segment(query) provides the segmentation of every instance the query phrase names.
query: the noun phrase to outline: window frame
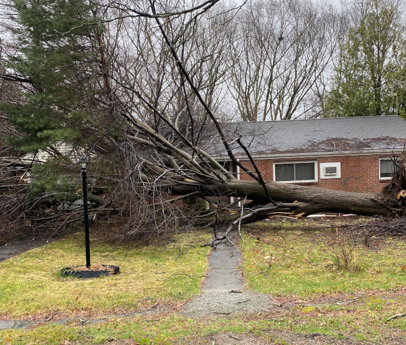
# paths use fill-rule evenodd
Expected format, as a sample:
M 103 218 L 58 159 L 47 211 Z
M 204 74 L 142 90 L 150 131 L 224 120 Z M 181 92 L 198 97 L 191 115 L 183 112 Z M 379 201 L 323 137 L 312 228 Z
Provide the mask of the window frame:
M 279 183 L 311 183 L 318 182 L 318 176 L 317 161 L 291 161 L 273 162 L 273 181 Z M 314 175 L 314 179 L 312 180 L 301 180 L 281 181 L 276 181 L 276 165 L 287 164 L 304 164 L 302 163 L 310 164 L 308 163 L 313 163 Z
M 390 180 L 394 177 L 393 176 L 387 177 L 382 177 L 381 174 L 381 161 L 390 161 L 392 164 L 392 160 L 389 158 L 379 158 L 379 180 Z

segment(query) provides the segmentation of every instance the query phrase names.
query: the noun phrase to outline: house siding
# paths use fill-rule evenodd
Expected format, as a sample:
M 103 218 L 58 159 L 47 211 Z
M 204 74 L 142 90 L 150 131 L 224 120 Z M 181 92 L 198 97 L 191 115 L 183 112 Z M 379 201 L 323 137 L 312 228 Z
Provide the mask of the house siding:
M 388 158 L 390 154 L 387 155 L 367 155 L 345 156 L 336 156 L 320 157 L 312 159 L 311 158 L 289 159 L 261 159 L 255 161 L 258 169 L 259 169 L 264 180 L 269 181 L 273 181 L 273 164 L 287 162 L 316 162 L 317 174 L 317 182 L 295 183 L 296 184 L 335 190 L 339 190 L 352 192 L 373 193 L 379 193 L 388 180 L 380 180 L 379 175 L 379 162 L 380 158 Z M 320 163 L 337 163 L 338 161 L 341 165 L 341 178 L 330 178 L 320 179 Z M 241 162 L 245 167 L 254 172 L 254 168 L 250 162 L 241 160 Z M 245 173 L 240 171 L 239 178 L 243 180 L 247 180 L 252 179 Z M 235 174 L 238 170 L 234 169 Z

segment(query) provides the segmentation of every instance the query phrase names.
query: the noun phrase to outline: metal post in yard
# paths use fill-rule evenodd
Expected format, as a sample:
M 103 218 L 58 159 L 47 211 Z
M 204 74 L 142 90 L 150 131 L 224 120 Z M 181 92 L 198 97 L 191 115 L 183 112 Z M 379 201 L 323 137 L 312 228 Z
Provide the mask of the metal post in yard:
M 88 216 L 87 193 L 87 178 L 86 171 L 87 165 L 89 161 L 86 157 L 82 157 L 79 161 L 81 167 L 83 198 L 84 221 L 85 231 L 85 235 L 86 257 L 86 267 L 90 267 L 90 244 L 89 227 Z

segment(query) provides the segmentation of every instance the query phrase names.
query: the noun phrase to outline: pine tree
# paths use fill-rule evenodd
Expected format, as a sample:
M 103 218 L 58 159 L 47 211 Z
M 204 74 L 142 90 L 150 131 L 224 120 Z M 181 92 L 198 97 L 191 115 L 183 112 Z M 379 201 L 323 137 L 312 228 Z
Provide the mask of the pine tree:
M 403 80 L 405 40 L 403 36 L 404 30 L 399 21 L 400 12 L 395 2 L 384 0 L 368 0 L 360 10 L 360 20 L 358 26 L 349 30 L 347 41 L 341 48 L 339 59 L 334 76 L 334 85 L 327 103 L 327 107 L 332 116 L 366 116 L 387 114 L 388 115 L 396 113 L 395 94 L 399 89 L 399 82 Z
M 94 79 L 97 72 L 97 58 L 93 55 L 92 41 L 103 29 L 97 22 L 93 5 L 81 0 L 38 0 L 34 1 L 20 0 L 14 0 L 14 6 L 18 14 L 18 20 L 19 27 L 13 32 L 17 37 L 20 48 L 20 55 L 10 61 L 9 66 L 22 78 L 27 81 L 27 88 L 24 92 L 24 104 L 2 103 L 0 108 L 8 117 L 22 136 L 11 140 L 15 147 L 27 152 L 35 152 L 40 149 L 44 149 L 59 142 L 64 142 L 74 145 L 85 143 L 86 133 L 92 126 L 93 117 L 97 111 L 90 103 L 95 92 Z

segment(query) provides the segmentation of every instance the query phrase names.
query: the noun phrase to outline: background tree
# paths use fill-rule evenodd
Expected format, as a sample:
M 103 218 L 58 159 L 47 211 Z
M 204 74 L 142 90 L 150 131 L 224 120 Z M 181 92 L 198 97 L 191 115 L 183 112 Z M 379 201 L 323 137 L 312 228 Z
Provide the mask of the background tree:
M 97 131 L 96 118 L 107 112 L 100 99 L 95 103 L 95 98 L 103 92 L 97 80 L 103 68 L 99 53 L 98 40 L 103 28 L 96 24 L 95 6 L 82 1 L 73 0 L 65 1 L 54 1 L 44 0 L 33 2 L 16 0 L 13 5 L 18 13 L 18 26 L 14 31 L 19 43 L 19 54 L 10 58 L 8 67 L 15 71 L 15 75 L 9 77 L 24 83 L 25 87 L 22 94 L 23 100 L 18 103 L 12 102 L 3 102 L 1 108 L 19 132 L 24 133 L 22 137 L 11 139 L 15 146 L 27 152 L 35 152 L 53 147 L 57 156 L 56 143 L 65 142 L 73 146 L 82 145 Z
M 30 184 L 19 188 L 27 193 L 27 200 L 37 205 L 46 206 L 38 201 L 55 199 L 69 201 L 75 200 L 78 188 L 75 184 L 76 169 L 72 164 L 72 159 L 93 148 L 106 150 L 106 132 L 111 139 L 115 137 L 115 110 L 111 100 L 113 91 L 106 76 L 108 70 L 107 61 L 104 54 L 103 37 L 104 27 L 100 25 L 96 5 L 80 1 L 23 1 L 15 0 L 13 4 L 13 17 L 15 22 L 8 38 L 15 45 L 3 57 L 7 67 L 1 75 L 2 82 L 19 88 L 13 97 L 1 97 L 0 112 L 7 117 L 8 132 L 4 134 L 7 143 L 20 152 L 18 159 L 4 162 L 5 175 L 10 174 L 8 167 L 18 164 L 18 169 L 13 174 L 17 182 L 25 180 L 23 173 L 28 168 L 32 177 Z M 8 210 L 3 213 L 8 214 L 18 227 L 32 208 L 32 204 L 21 203 L 21 197 L 8 191 L 2 205 Z M 50 159 L 41 166 L 33 163 L 39 160 L 37 154 L 40 150 L 47 151 Z M 25 162 L 21 159 L 23 153 L 32 153 Z M 37 219 L 47 218 L 44 214 Z M 24 170 L 20 167 L 25 164 Z
M 302 117 L 312 112 L 317 102 L 312 97 L 316 83 L 323 75 L 330 63 L 341 37 L 343 36 L 344 22 L 337 11 L 328 6 L 321 7 L 315 3 L 308 1 L 291 0 L 285 1 L 268 1 L 256 0 L 248 3 L 239 13 L 236 19 L 237 25 L 232 34 L 228 35 L 232 47 L 229 89 L 230 95 L 234 98 L 237 112 L 243 121 L 287 120 Z
M 350 28 L 348 33 L 347 42 L 341 46 L 340 55 L 336 66 L 332 90 L 328 102 L 327 107 L 331 116 L 365 116 L 387 114 L 394 114 L 396 110 L 395 94 L 399 92 L 397 111 L 403 113 L 403 102 L 399 102 L 399 99 L 403 99 L 402 92 L 404 81 L 405 29 L 403 22 L 401 2 L 396 0 L 368 0 L 354 3 L 349 12 L 353 14 L 354 27 Z

